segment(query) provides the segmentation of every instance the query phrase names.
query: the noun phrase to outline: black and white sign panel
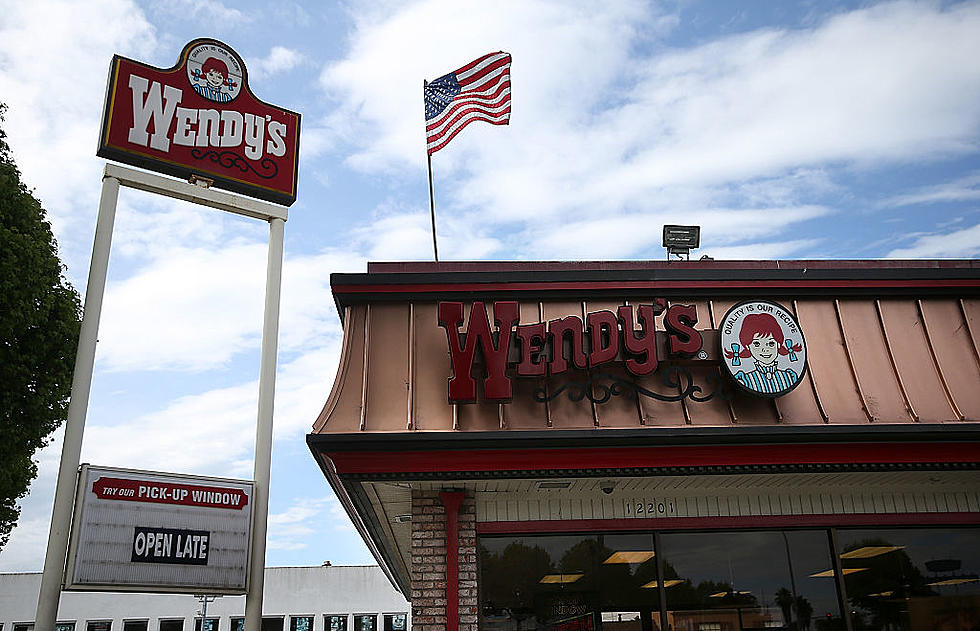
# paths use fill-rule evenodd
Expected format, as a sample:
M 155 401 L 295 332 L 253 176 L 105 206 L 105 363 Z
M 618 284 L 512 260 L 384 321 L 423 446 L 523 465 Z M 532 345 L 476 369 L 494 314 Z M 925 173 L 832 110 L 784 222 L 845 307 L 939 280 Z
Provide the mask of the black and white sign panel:
M 79 478 L 65 583 L 68 590 L 102 590 L 239 594 L 246 592 L 248 553 L 250 544 L 253 486 L 250 481 L 200 477 L 83 465 Z

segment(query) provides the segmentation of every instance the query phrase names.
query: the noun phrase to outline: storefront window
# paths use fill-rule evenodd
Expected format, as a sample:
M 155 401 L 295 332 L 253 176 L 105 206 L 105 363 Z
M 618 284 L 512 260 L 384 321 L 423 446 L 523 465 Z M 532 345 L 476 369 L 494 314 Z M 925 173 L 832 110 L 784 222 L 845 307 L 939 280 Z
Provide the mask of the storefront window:
M 628 631 L 650 628 L 659 629 L 659 595 L 656 585 L 657 574 L 653 534 L 565 535 L 514 537 L 485 537 L 480 539 L 480 557 L 482 598 L 481 629 L 547 629 L 555 631 L 589 631 L 600 627 Z M 644 626 L 643 620 L 654 627 Z
M 819 574 L 830 566 L 831 559 L 826 531 L 804 531 L 676 533 L 662 535 L 668 622 L 675 631 L 698 631 L 702 629 L 781 629 L 825 631 L 843 629 L 835 585 Z
M 973 631 L 980 620 L 980 529 L 902 529 L 838 530 L 839 552 L 854 629 L 864 631 Z

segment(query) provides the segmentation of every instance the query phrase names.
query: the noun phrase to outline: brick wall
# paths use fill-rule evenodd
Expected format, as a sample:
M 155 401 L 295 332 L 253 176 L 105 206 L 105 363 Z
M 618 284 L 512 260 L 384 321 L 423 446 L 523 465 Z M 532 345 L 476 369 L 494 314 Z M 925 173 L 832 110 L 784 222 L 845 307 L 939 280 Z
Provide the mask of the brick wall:
M 411 594 L 413 631 L 444 631 L 447 627 L 446 606 L 446 511 L 440 500 L 438 491 L 424 491 L 412 490 L 412 543 L 411 566 Z M 478 623 L 477 561 L 475 519 L 475 503 L 472 497 L 465 497 L 458 516 L 459 538 L 459 582 L 459 631 L 477 631 Z

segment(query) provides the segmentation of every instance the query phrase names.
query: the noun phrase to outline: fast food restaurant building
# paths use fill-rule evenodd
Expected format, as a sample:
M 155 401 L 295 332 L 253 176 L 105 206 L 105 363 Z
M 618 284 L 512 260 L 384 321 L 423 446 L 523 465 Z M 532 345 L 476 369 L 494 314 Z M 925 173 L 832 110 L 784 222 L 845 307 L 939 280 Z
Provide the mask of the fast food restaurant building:
M 307 442 L 322 471 L 389 579 L 411 600 L 413 630 L 628 630 L 645 631 L 977 629 L 980 622 L 980 274 L 978 261 L 703 261 L 675 262 L 370 263 L 365 274 L 334 274 L 331 283 L 345 333 L 337 377 Z

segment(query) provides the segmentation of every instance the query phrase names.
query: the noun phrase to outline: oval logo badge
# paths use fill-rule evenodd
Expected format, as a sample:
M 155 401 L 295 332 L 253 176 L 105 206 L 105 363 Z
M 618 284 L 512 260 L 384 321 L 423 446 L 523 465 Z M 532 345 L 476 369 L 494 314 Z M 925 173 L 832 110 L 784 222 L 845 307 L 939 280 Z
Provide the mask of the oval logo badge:
M 753 394 L 768 397 L 778 397 L 790 392 L 801 382 L 807 368 L 806 345 L 802 330 L 792 313 L 779 304 L 763 300 L 753 300 L 737 304 L 728 311 L 721 322 L 720 331 L 721 354 L 725 367 L 738 386 Z
M 243 65 L 235 52 L 214 42 L 207 42 L 194 46 L 189 52 L 186 69 L 189 81 L 196 93 L 209 100 L 221 103 L 234 100 L 240 93 L 244 78 Z

